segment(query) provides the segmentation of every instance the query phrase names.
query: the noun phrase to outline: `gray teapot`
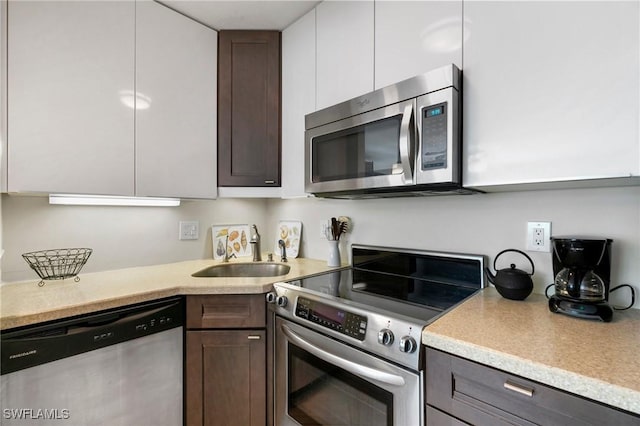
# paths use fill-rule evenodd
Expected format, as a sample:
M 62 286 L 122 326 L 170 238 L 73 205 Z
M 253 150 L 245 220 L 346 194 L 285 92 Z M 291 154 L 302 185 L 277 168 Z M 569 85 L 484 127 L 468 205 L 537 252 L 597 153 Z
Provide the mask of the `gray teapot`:
M 531 258 L 525 253 L 516 249 L 507 249 L 502 251 L 495 257 L 493 267 L 496 271 L 495 275 L 487 268 L 485 268 L 488 280 L 495 286 L 499 294 L 508 299 L 517 300 L 523 300 L 533 291 L 533 284 L 532 277 L 534 273 L 534 264 Z M 516 268 L 516 264 L 510 264 L 510 268 L 496 270 L 496 263 L 499 257 L 506 252 L 516 252 L 521 254 L 528 259 L 531 265 L 531 274 Z

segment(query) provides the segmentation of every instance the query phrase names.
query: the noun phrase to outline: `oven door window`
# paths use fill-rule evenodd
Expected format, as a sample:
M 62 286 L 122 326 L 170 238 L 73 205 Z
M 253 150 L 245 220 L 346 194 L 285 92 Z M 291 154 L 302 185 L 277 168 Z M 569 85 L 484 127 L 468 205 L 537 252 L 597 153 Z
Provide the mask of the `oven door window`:
M 362 425 L 375 426 L 393 426 L 393 394 L 370 383 L 342 369 L 324 361 L 289 343 L 288 348 L 288 414 L 301 425 L 336 426 Z

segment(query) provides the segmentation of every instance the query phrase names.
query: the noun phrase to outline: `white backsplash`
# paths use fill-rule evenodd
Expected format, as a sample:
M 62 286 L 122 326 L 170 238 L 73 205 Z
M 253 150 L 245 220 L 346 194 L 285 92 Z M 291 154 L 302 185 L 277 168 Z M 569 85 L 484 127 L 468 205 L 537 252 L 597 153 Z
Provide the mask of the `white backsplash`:
M 8 281 L 37 278 L 21 257 L 23 252 L 60 247 L 90 247 L 95 250 L 83 271 L 88 272 L 212 257 L 210 226 L 214 224 L 256 223 L 261 232 L 263 252 L 272 250 L 278 220 L 299 220 L 303 222 L 300 256 L 326 260 L 329 245 L 320 235 L 320 222 L 334 216 L 350 216 L 353 222 L 353 230 L 341 238 L 342 259 L 347 262 L 350 243 L 433 250 L 485 254 L 491 266 L 496 254 L 506 248 L 525 249 L 526 221 L 552 221 L 552 236 L 581 235 L 612 238 L 612 284 L 631 283 L 640 295 L 640 187 L 534 191 L 457 196 L 364 200 L 290 199 L 222 199 L 214 201 L 185 201 L 179 208 L 134 208 L 49 206 L 45 197 L 22 197 L 2 195 L 1 206 L 5 255 L 2 261 L 2 279 Z M 535 263 L 534 291 L 541 294 L 552 279 L 551 253 L 527 252 Z M 180 220 L 200 220 L 200 239 L 195 241 L 178 241 L 178 224 Z M 613 294 L 612 302 L 627 300 L 627 296 Z M 527 261 L 515 259 L 519 268 L 527 270 Z M 635 307 L 640 308 L 640 298 Z
M 342 254 L 345 260 L 351 243 L 479 254 L 488 256 L 488 264 L 492 266 L 495 255 L 507 247 L 525 251 L 526 241 L 527 221 L 551 221 L 553 236 L 574 235 L 612 238 L 612 285 L 631 282 L 640 296 L 640 187 L 542 191 L 532 191 L 454 196 L 366 200 L 297 199 L 287 200 L 270 200 L 268 206 L 270 228 L 279 219 L 302 220 L 304 224 L 301 251 L 303 257 L 326 258 L 328 250 L 327 242 L 320 237 L 320 222 L 334 216 L 350 216 L 353 222 L 353 230 L 341 244 Z M 527 252 L 535 263 L 534 292 L 543 293 L 545 286 L 553 282 L 551 253 Z M 623 289 L 611 297 L 614 303 L 629 300 L 628 291 Z M 526 259 L 514 257 L 514 261 L 521 270 L 531 270 Z M 498 263 L 498 268 L 509 267 L 502 257 Z M 640 300 L 634 305 L 640 309 Z
M 93 253 L 81 273 L 174 262 L 193 259 L 212 258 L 211 225 L 220 224 L 255 223 L 261 231 L 266 225 L 266 202 L 262 199 L 199 201 L 183 201 L 180 207 L 106 207 L 84 206 L 49 206 L 47 197 L 10 196 L 2 195 L 2 205 L 5 255 L 2 261 L 2 281 L 37 279 L 37 275 L 28 266 L 21 256 L 25 252 L 55 248 L 76 247 L 88 247 L 93 249 Z M 196 240 L 178 240 L 179 221 L 199 220 L 200 239 Z

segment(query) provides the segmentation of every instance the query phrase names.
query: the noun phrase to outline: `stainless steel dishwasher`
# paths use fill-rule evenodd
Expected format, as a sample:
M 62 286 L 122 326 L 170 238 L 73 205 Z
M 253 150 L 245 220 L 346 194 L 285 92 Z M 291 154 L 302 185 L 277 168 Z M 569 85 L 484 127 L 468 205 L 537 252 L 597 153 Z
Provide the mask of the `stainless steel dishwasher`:
M 0 421 L 1 425 L 57 424 L 85 426 L 100 425 L 181 425 L 183 421 L 183 343 L 184 305 L 182 298 L 173 298 L 47 323 L 42 325 L 11 330 L 1 334 Z

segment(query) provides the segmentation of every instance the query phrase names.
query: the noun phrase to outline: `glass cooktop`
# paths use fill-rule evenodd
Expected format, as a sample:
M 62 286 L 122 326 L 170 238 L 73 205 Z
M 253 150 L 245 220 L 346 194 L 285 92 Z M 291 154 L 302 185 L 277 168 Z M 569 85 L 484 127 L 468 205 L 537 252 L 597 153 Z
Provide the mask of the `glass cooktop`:
M 484 286 L 483 268 L 485 259 L 481 256 L 444 253 L 402 251 L 398 252 L 387 249 L 353 246 L 352 251 L 352 267 L 298 280 L 290 283 L 312 291 L 360 303 L 418 319 L 428 320 L 439 313 L 450 308 L 473 294 Z

